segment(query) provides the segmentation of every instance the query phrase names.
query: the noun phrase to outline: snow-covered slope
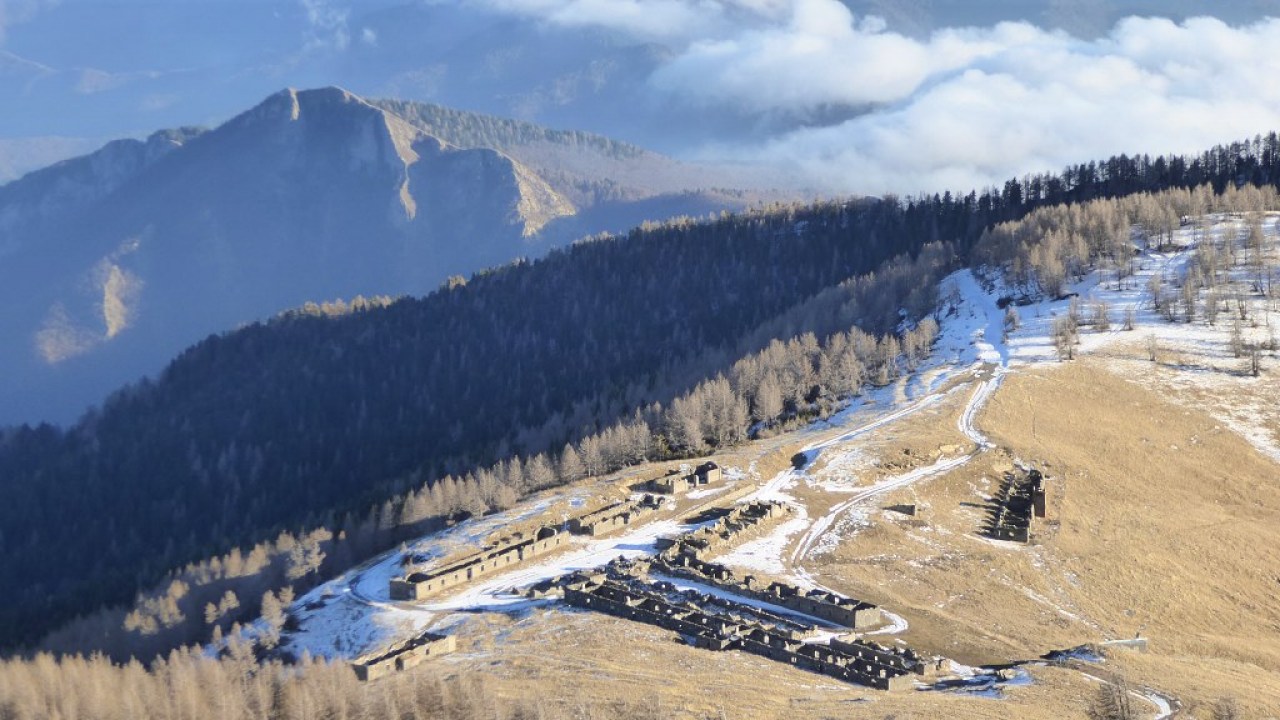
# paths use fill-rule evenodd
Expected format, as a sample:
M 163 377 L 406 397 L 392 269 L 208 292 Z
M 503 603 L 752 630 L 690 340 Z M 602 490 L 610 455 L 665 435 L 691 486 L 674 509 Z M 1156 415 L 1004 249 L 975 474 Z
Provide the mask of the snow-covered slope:
M 1176 298 L 1191 266 L 1195 265 L 1197 248 L 1205 241 L 1243 243 L 1250 219 L 1236 215 L 1218 215 L 1205 218 L 1201 229 L 1191 222 L 1177 231 L 1167 249 L 1144 251 L 1135 257 L 1135 273 L 1118 285 L 1113 272 L 1094 271 L 1069 287 L 1083 320 L 1073 355 L 1098 360 L 1128 379 L 1202 407 L 1264 454 L 1280 462 L 1280 437 L 1273 413 L 1280 386 L 1272 376 L 1276 364 L 1277 306 L 1274 298 L 1255 286 L 1255 274 L 1244 261 L 1225 270 L 1216 295 L 1220 310 L 1211 324 L 1203 312 L 1209 293 L 1203 288 L 1195 294 L 1196 311 L 1189 322 L 1181 305 L 1171 320 L 1157 308 L 1151 289 L 1154 278 L 1163 293 Z M 1070 314 L 1073 297 L 1054 300 L 1043 298 L 1033 304 L 1016 308 L 1019 326 L 1006 334 L 1011 368 L 1034 364 L 1062 362 L 1053 339 L 1053 322 Z M 1268 263 L 1280 259 L 1280 213 L 1267 213 L 1262 220 Z M 1259 346 L 1260 376 L 1253 377 L 1248 354 L 1237 351 L 1233 337 L 1238 331 L 1240 347 Z M 966 295 L 968 304 L 993 303 L 1002 293 L 997 284 L 990 291 Z M 1091 319 L 1101 305 L 1107 309 L 1109 327 L 1101 327 Z M 1126 326 L 1126 315 L 1132 319 L 1132 328 Z

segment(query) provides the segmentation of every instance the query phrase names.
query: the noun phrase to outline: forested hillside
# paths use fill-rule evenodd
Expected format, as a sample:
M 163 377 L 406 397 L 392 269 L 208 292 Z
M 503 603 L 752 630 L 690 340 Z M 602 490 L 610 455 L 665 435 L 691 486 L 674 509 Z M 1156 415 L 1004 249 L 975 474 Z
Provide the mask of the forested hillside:
M 930 234 L 911 227 L 911 216 L 894 203 L 865 202 L 780 211 L 707 223 L 677 223 L 634 233 L 629 238 L 588 241 L 535 263 L 519 263 L 450 284 L 426 298 L 332 316 L 304 312 L 201 342 L 178 358 L 155 382 L 127 389 L 66 433 L 48 427 L 10 432 L 0 455 L 0 475 L 13 502 L 4 509 L 6 580 L 25 589 L 18 604 L 29 612 L 56 598 L 58 611 L 37 614 L 51 620 L 93 602 L 127 600 L 139 579 L 154 579 L 164 570 L 283 527 L 319 522 L 334 511 L 354 509 L 385 496 L 412 471 L 426 478 L 494 461 L 514 451 L 534 454 L 669 394 L 672 388 L 727 365 L 741 335 L 822 289 L 922 245 Z M 885 295 L 882 306 L 865 308 L 863 322 L 877 329 L 897 323 L 898 299 Z M 34 630 L 33 616 L 7 606 L 9 627 Z
M 69 618 L 109 603 L 123 602 L 181 564 L 271 537 L 281 529 L 331 525 L 345 512 L 360 512 L 408 488 L 520 454 L 532 458 L 627 418 L 659 425 L 646 453 L 695 453 L 724 440 L 694 406 L 727 398 L 726 407 L 751 401 L 757 420 L 793 411 L 823 391 L 796 393 L 797 380 L 775 396 L 760 390 L 769 373 L 757 373 L 749 391 L 715 377 L 770 340 L 811 332 L 822 337 L 854 327 L 881 334 L 930 311 L 934 277 L 968 252 L 993 223 L 1018 218 L 1040 205 L 1175 186 L 1277 178 L 1277 138 L 1219 149 L 1193 160 L 1114 159 L 968 196 L 830 203 L 646 227 L 623 238 L 596 238 L 546 257 L 454 280 L 425 298 L 339 309 L 311 307 L 279 319 L 206 340 L 180 355 L 155 381 L 126 389 L 69 430 L 24 427 L 6 431 L 0 444 L 0 479 L 7 502 L 0 508 L 0 581 L 14 590 L 5 596 L 0 634 L 7 645 L 29 642 Z M 878 349 L 846 353 L 890 367 L 902 346 L 873 340 Z M 836 354 L 813 347 L 797 354 L 815 367 Z M 706 394 L 670 402 L 702 381 Z M 745 424 L 748 409 L 737 406 L 734 422 Z M 739 366 L 733 383 L 754 376 Z

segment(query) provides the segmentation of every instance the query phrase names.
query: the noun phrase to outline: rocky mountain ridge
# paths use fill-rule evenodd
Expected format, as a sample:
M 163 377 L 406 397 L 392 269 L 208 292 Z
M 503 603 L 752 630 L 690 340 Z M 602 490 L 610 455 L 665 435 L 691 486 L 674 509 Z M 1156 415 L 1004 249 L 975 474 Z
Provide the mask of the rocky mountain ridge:
M 716 174 L 641 150 L 614 152 L 622 144 L 593 136 L 513 124 L 537 143 L 498 142 L 466 128 L 502 122 L 451 110 L 452 132 L 438 131 L 423 118 L 442 115 L 442 109 L 401 103 L 372 103 L 339 88 L 282 91 L 213 130 L 187 128 L 157 132 L 145 140 L 116 140 L 92 154 L 62 162 L 0 187 L 0 283 L 11 311 L 0 320 L 0 364 L 10 370 L 0 384 L 0 423 L 70 420 L 115 387 L 157 370 L 180 349 L 202 338 L 315 300 L 424 294 L 446 279 L 542 252 L 581 235 L 623 230 L 644 220 L 742 207 L 759 194 L 701 190 Z

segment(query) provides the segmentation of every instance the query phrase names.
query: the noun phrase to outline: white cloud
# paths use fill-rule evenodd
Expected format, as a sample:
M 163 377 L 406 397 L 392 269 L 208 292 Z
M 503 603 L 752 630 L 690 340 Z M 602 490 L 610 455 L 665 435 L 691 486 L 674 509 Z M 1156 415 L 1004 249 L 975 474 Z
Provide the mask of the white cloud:
M 348 25 L 349 9 L 338 5 L 328 0 L 298 0 L 305 12 L 308 24 L 306 50 L 320 49 L 345 50 L 350 44 L 350 33 Z
M 702 106 L 708 113 L 729 112 L 762 118 L 801 118 L 774 137 L 749 148 L 730 146 L 709 149 L 710 155 L 757 158 L 776 167 L 791 167 L 826 189 L 864 193 L 966 190 L 1032 171 L 1057 170 L 1068 164 L 1120 153 L 1189 152 L 1280 127 L 1280 20 L 1233 27 L 1213 18 L 1193 18 L 1181 23 L 1159 18 L 1128 18 L 1098 39 L 1084 40 L 1024 23 L 1005 23 L 983 28 L 948 28 L 919 39 L 896 33 L 879 18 L 855 17 L 839 0 L 482 0 L 489 6 L 563 26 L 605 28 L 644 41 L 662 41 L 670 52 L 649 80 L 649 92 L 682 103 Z M 830 117 L 832 107 L 847 120 L 823 127 L 800 127 L 814 117 Z
M 115 89 L 126 83 L 128 78 L 125 74 L 115 74 L 93 68 L 87 68 L 79 71 L 79 76 L 75 88 L 76 92 L 82 94 L 93 94 Z
M 1280 88 L 1271 80 L 1280 74 L 1280 57 L 1266 49 L 1280 43 L 1280 21 L 1269 21 L 1245 28 L 1231 28 L 1216 20 L 1198 19 L 1179 25 L 1160 19 L 1128 19 L 1101 41 L 1089 43 L 1040 32 L 927 82 L 890 104 L 830 127 L 793 130 L 755 149 L 763 161 L 797 168 L 824 187 L 862 193 L 962 190 L 995 183 L 1030 171 L 1057 171 L 1066 165 L 1121 153 L 1195 152 L 1220 143 L 1280 128 Z
M 685 41 L 725 28 L 724 4 L 715 0 L 480 0 L 480 4 L 505 12 L 535 17 L 551 24 L 569 27 L 598 27 L 621 32 L 644 40 Z
M 26 21 L 42 10 L 57 4 L 59 0 L 0 0 L 0 45 L 5 41 L 7 28 Z

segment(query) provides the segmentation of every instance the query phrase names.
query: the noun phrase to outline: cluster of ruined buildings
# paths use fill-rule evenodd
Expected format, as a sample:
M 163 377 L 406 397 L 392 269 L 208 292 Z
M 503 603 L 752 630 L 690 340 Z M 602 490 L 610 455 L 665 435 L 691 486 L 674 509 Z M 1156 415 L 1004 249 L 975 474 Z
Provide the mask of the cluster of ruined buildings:
M 352 666 L 358 678 L 364 681 L 374 680 L 390 674 L 412 668 L 429 658 L 453 652 L 456 648 L 456 639 L 452 636 L 439 635 L 428 632 L 378 652 L 360 657 L 352 662 Z
M 885 690 L 914 687 L 915 678 L 933 669 L 910 649 L 885 647 L 849 636 L 818 642 L 820 623 L 860 631 L 883 623 L 882 611 L 875 605 L 819 589 L 807 590 L 781 582 L 760 582 L 753 575 L 739 579 L 730 568 L 707 559 L 768 530 L 792 514 L 792 507 L 775 501 L 757 501 L 722 507 L 709 513 L 715 520 L 686 534 L 660 542 L 658 555 L 650 559 L 613 563 L 593 573 L 578 573 L 542 582 L 526 590 L 530 597 L 562 596 L 568 604 L 677 631 L 696 647 L 714 650 L 741 650 L 837 679 Z M 689 474 L 674 472 L 646 483 L 652 494 L 614 503 L 569 519 L 565 524 L 543 526 L 528 536 L 518 533 L 504 537 L 478 552 L 429 571 L 418 571 L 390 580 L 390 597 L 400 600 L 421 600 L 567 546 L 569 533 L 593 537 L 621 529 L 664 507 L 665 495 L 677 495 L 721 479 L 721 470 L 713 463 L 705 463 Z M 359 678 L 369 680 L 416 665 L 428 657 L 454 650 L 453 638 L 428 633 L 353 663 Z M 721 591 L 716 595 L 677 590 L 669 581 L 651 578 L 650 574 L 685 580 Z
M 1020 475 L 1014 472 L 1005 473 L 999 492 L 992 501 L 984 529 L 984 534 L 994 539 L 1026 543 L 1030 541 L 1032 518 L 1045 518 L 1047 513 L 1047 490 L 1045 478 L 1041 472 L 1033 468 Z
M 602 572 L 572 575 L 557 582 L 567 604 L 676 631 L 695 647 L 713 650 L 740 650 L 844 681 L 884 690 L 911 689 L 917 677 L 937 669 L 908 648 L 891 648 L 845 636 L 822 642 L 813 640 L 817 627 L 799 620 L 786 618 L 747 604 L 719 597 L 688 592 L 678 594 L 670 583 L 644 581 L 651 566 L 639 561 L 625 566 L 615 562 Z M 826 592 L 825 597 L 814 602 L 836 604 L 833 600 L 853 601 Z M 780 597 L 806 597 L 794 588 Z M 793 609 L 792 605 L 767 596 L 766 601 Z M 667 569 L 654 562 L 653 568 Z M 734 588 L 743 595 L 754 595 Z M 546 591 L 535 587 L 532 592 Z
M 571 605 L 676 631 L 697 647 L 715 650 L 739 649 L 838 679 L 884 690 L 914 687 L 914 679 L 930 668 L 910 649 L 887 648 L 848 638 L 838 638 L 825 643 L 805 642 L 818 633 L 817 621 L 857 631 L 883 624 L 883 614 L 878 606 L 820 589 L 804 590 L 788 583 L 758 581 L 753 575 L 739 579 L 731 569 L 703 558 L 712 551 L 720 551 L 755 534 L 790 514 L 790 507 L 778 502 L 751 502 L 729 508 L 715 523 L 666 542 L 666 547 L 651 560 L 616 561 L 595 573 L 578 573 L 537 584 L 526 591 L 531 599 L 560 594 Z M 650 573 L 689 581 L 724 592 L 719 596 L 691 592 L 674 593 L 674 586 L 664 580 L 652 583 Z M 759 606 L 778 608 L 785 616 L 766 610 Z

